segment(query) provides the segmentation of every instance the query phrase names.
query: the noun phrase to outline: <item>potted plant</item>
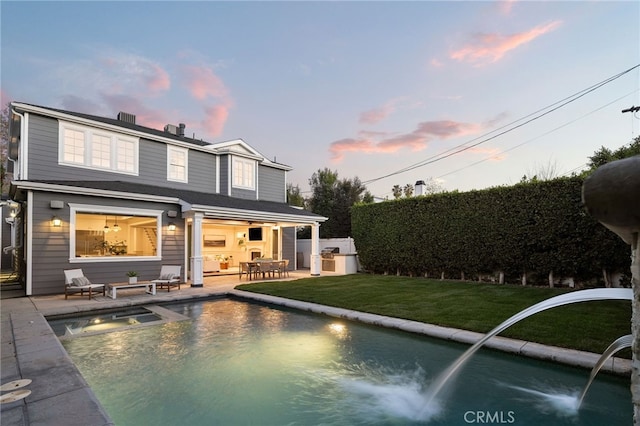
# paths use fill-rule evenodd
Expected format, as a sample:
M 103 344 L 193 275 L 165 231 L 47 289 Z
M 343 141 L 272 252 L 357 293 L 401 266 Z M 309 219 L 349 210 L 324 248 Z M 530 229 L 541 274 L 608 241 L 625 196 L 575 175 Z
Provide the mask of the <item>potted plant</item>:
M 129 284 L 133 284 L 137 283 L 137 279 L 138 273 L 135 271 L 128 271 L 126 274 L 128 277 Z

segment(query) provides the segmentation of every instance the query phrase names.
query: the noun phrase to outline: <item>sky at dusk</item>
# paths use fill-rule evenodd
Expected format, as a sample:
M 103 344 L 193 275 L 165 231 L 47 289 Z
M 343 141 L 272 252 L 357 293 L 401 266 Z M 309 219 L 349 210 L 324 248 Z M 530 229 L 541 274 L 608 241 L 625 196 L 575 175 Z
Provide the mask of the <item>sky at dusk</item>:
M 186 123 L 186 134 L 213 143 L 240 138 L 268 158 L 293 167 L 287 178 L 304 192 L 309 190 L 308 180 L 315 171 L 326 167 L 338 172 L 339 178 L 359 178 L 376 197 L 391 197 L 391 187 L 436 178 L 444 189 L 465 191 L 515 183 L 542 170 L 555 169 L 557 175 L 583 170 L 589 156 L 602 146 L 616 149 L 640 135 L 640 115 L 620 112 L 640 102 L 640 1 L 540 1 L 278 2 L 166 1 L 154 2 L 4 1 L 0 2 L 1 28 L 0 97 L 3 105 L 12 100 L 115 118 L 119 110 L 137 115 L 137 123 L 162 130 L 165 124 Z

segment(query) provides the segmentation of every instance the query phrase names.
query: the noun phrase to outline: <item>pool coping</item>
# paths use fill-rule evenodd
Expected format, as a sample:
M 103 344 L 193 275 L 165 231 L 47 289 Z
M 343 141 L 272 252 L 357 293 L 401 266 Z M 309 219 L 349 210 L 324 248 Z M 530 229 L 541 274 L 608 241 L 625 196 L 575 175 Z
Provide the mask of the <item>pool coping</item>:
M 243 291 L 234 289 L 228 293 L 234 296 L 326 315 L 404 331 L 467 344 L 474 344 L 486 335 L 485 334 L 391 317 L 300 301 L 262 294 Z M 590 369 L 597 363 L 601 355 L 594 353 L 569 349 L 498 336 L 494 336 L 483 345 L 488 348 L 541 360 Z M 612 357 L 602 367 L 600 371 L 622 376 L 631 376 L 632 361 L 627 359 Z
M 483 334 L 323 305 L 227 288 L 219 289 L 177 292 L 151 298 L 143 297 L 81 303 L 68 302 L 47 304 L 30 297 L 2 300 L 0 344 L 2 349 L 1 380 L 2 384 L 19 379 L 32 379 L 32 383 L 24 388 L 33 391 L 27 398 L 1 405 L 2 424 L 23 425 L 40 425 L 63 424 L 67 426 L 110 426 L 114 423 L 67 353 L 48 323 L 46 317 L 141 305 L 152 305 L 191 300 L 195 301 L 215 297 L 233 297 L 292 308 L 300 310 L 433 337 L 472 345 L 481 338 Z M 592 368 L 599 358 L 599 354 L 548 346 L 535 343 L 495 336 L 485 344 L 489 348 L 532 358 L 585 368 Z M 619 375 L 631 375 L 631 360 L 612 358 L 603 366 L 602 371 Z

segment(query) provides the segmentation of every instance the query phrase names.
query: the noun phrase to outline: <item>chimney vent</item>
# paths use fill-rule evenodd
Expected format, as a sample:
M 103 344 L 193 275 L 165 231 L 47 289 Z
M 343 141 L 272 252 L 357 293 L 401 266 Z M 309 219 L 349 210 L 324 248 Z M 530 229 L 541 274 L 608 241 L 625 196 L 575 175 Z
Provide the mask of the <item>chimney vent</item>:
M 131 124 L 135 124 L 136 122 L 136 116 L 133 114 L 127 113 L 122 111 L 118 113 L 117 118 L 120 121 L 126 122 Z
M 420 180 L 416 182 L 415 187 L 415 196 L 417 196 L 426 195 L 424 194 L 425 188 L 425 182 L 422 180 Z
M 177 135 L 177 128 L 175 125 L 167 124 L 166 126 L 165 124 L 164 131 L 166 132 L 175 135 Z
M 186 127 L 184 123 L 180 123 L 177 130 L 177 135 L 181 137 L 184 137 L 185 133 L 185 127 Z

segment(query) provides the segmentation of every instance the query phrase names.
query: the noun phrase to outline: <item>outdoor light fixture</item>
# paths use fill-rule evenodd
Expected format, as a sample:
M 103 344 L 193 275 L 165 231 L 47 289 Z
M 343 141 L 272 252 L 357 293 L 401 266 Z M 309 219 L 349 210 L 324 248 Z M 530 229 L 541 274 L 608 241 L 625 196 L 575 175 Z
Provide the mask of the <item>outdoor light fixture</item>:
M 174 231 L 176 230 L 176 226 L 174 222 L 170 222 L 168 225 L 168 230 L 170 231 Z
M 62 221 L 59 217 L 55 216 L 53 216 L 51 220 L 51 225 L 54 227 L 61 227 L 62 225 Z

